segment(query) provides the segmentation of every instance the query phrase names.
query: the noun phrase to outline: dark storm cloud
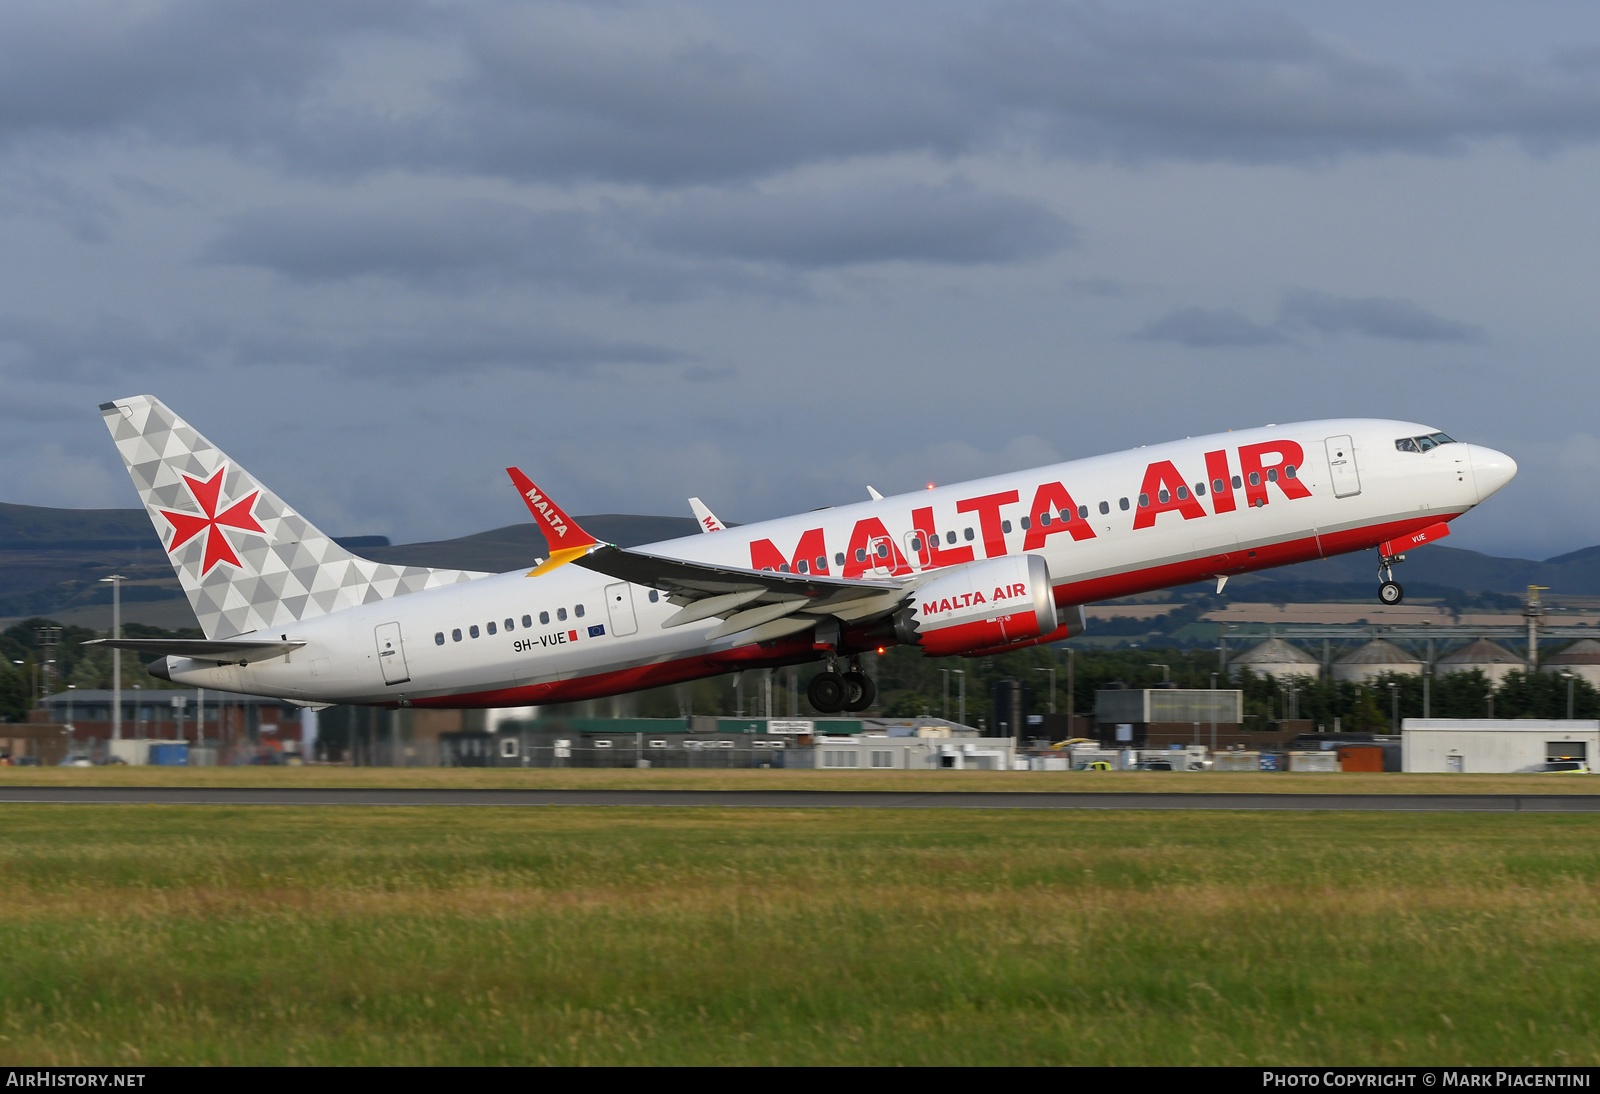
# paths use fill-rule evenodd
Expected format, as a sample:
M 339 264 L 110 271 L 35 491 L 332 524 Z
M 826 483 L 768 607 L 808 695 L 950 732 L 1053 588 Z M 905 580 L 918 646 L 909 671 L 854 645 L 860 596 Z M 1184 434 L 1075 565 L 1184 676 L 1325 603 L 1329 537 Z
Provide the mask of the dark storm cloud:
M 1403 298 L 1381 297 L 1350 298 L 1306 290 L 1296 290 L 1285 295 L 1280 312 L 1280 323 L 1287 326 L 1304 328 L 1327 334 L 1355 333 L 1372 337 L 1418 342 L 1483 342 L 1487 334 L 1481 326 L 1434 316 L 1412 301 Z
M 1146 341 L 1167 341 L 1197 348 L 1248 347 L 1281 344 L 1289 341 L 1282 333 L 1270 327 L 1260 325 L 1233 310 L 1192 307 L 1173 312 L 1149 324 L 1131 337 Z
M 644 229 L 648 238 L 659 247 L 707 257 L 719 256 L 813 268 L 891 261 L 969 264 L 1012 262 L 1054 254 L 1073 240 L 1071 225 L 1036 202 L 955 183 L 942 186 L 864 187 L 844 191 L 779 194 L 703 192 L 670 203 L 648 218 Z
M 1463 63 L 1430 72 L 1375 59 L 1285 16 L 1268 11 L 1084 4 L 1001 6 L 985 16 L 921 22 L 909 35 L 890 12 L 799 39 L 774 20 L 721 27 L 687 8 L 486 3 L 454 6 L 323 0 L 257 0 L 226 4 L 185 0 L 164 5 L 48 4 L 0 9 L 0 138 L 137 132 L 162 140 L 264 151 L 304 172 L 344 174 L 396 168 L 564 181 L 600 178 L 666 187 L 756 179 L 805 165 L 909 152 L 954 156 L 1002 147 L 1035 148 L 1063 156 L 1291 161 L 1384 150 L 1448 153 L 1475 139 L 1507 137 L 1547 149 L 1600 136 L 1600 75 L 1592 43 L 1575 42 L 1543 64 Z

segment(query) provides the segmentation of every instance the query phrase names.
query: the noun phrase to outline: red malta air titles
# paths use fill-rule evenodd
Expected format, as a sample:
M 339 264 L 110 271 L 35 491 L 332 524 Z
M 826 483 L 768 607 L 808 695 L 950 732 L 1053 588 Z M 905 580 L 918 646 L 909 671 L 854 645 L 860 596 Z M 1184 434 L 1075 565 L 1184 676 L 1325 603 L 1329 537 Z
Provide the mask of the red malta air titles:
M 875 696 L 858 658 L 890 643 L 917 646 L 930 656 L 980 656 L 1068 638 L 1084 630 L 1084 604 L 1197 581 L 1224 583 L 1232 575 L 1356 551 L 1375 550 L 1379 598 L 1393 604 L 1404 595 L 1391 570 L 1409 550 L 1449 534 L 1449 522 L 1505 486 L 1517 472 L 1511 457 L 1414 422 L 1346 418 L 1231 432 L 887 497 L 749 525 L 728 528 L 697 498 L 690 500 L 703 534 L 629 549 L 598 541 L 519 469 L 508 469 L 515 488 L 550 544 L 550 556 L 505 574 L 383 564 L 357 556 L 333 541 L 155 398 L 139 396 L 103 404 L 102 413 L 194 609 L 205 639 L 120 639 L 120 647 L 164 655 L 151 670 L 175 682 L 303 702 L 429 707 L 519 706 L 591 698 L 749 669 L 816 663 L 807 696 L 820 713 L 864 709 Z

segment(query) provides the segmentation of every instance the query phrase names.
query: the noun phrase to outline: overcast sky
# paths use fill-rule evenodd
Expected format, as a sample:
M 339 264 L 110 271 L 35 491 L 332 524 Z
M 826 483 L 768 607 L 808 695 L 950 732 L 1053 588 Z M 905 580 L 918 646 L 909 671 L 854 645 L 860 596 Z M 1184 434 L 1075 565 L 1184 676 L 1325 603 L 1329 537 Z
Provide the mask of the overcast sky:
M 725 519 L 747 521 L 888 492 L 1235 427 L 1344 415 L 1399 416 L 1507 450 L 1523 468 L 1514 485 L 1457 525 L 1457 545 L 1539 558 L 1600 542 L 1600 13 L 1592 3 L 1428 3 L 654 4 L 12 0 L 0 21 L 0 500 L 77 508 L 138 504 L 95 406 L 120 395 L 155 393 L 330 533 L 446 538 L 527 519 L 502 469 L 516 462 L 571 511 L 685 514 L 695 493 Z

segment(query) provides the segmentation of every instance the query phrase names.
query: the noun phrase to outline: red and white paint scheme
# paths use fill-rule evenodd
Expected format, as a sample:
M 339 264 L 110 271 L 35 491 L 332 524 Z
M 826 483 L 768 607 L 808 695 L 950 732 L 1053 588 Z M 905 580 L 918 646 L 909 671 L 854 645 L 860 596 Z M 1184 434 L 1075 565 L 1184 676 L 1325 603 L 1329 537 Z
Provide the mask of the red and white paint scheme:
M 390 582 L 379 566 L 343 552 L 339 588 L 357 587 L 342 600 L 326 594 L 329 561 L 273 567 L 301 544 L 324 536 L 158 402 L 145 395 L 101 407 L 153 517 L 208 632 L 204 641 L 123 640 L 121 646 L 169 655 L 154 669 L 175 682 L 301 701 L 427 707 L 517 706 L 591 698 L 747 669 L 824 661 L 809 691 L 813 705 L 825 712 L 866 707 L 872 687 L 854 659 L 888 643 L 918 645 L 929 655 L 979 655 L 1058 641 L 1082 631 L 1086 603 L 1262 569 L 1377 547 L 1382 599 L 1401 599 L 1389 569 L 1406 550 L 1449 534 L 1449 522 L 1505 486 L 1517 472 L 1511 457 L 1410 422 L 1346 419 L 1271 426 L 1180 441 L 729 528 L 693 501 L 704 534 L 628 550 L 597 541 L 520 471 L 509 469 L 516 488 L 551 544 L 551 557 L 501 575 L 408 568 Z M 170 475 L 134 461 L 146 413 L 166 424 L 158 454 L 172 466 Z M 210 541 L 187 564 L 181 548 L 203 529 Z

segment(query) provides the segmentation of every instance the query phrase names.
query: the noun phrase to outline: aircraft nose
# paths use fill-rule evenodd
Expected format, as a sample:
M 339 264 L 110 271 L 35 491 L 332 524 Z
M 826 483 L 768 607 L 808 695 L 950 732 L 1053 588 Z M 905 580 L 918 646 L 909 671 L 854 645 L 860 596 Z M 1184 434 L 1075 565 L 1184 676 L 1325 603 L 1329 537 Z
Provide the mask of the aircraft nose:
M 1518 468 L 1514 459 L 1504 453 L 1480 445 L 1469 445 L 1472 466 L 1478 497 L 1482 501 L 1508 484 L 1517 474 Z

